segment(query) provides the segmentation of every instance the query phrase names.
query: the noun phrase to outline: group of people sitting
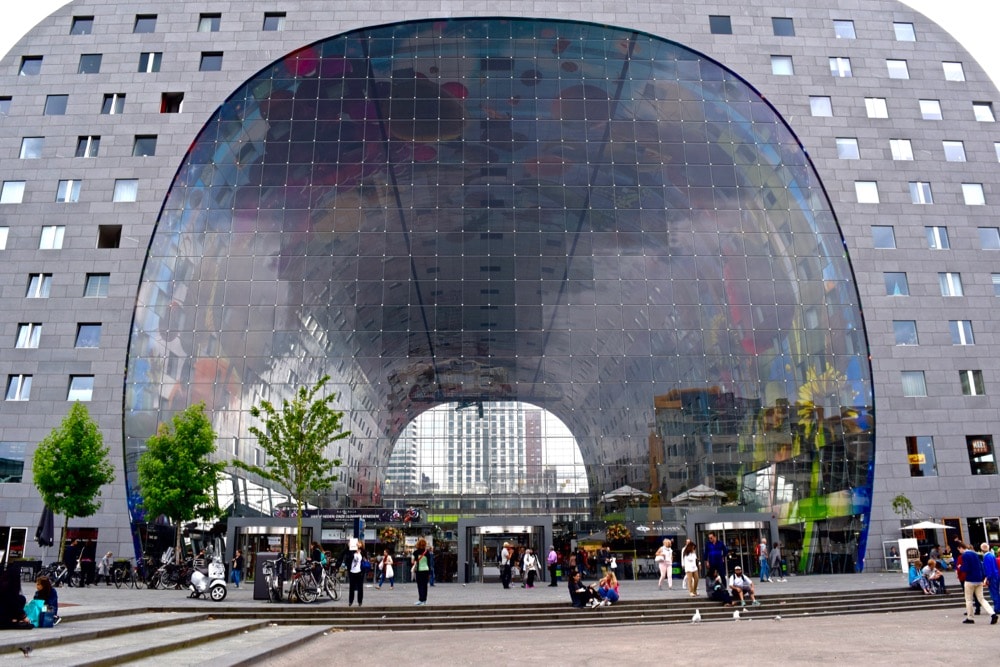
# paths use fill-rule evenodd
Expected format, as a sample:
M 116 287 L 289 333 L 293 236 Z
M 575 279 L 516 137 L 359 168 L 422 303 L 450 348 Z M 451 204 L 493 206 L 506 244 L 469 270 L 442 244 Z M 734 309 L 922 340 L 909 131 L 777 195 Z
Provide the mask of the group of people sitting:
M 942 594 L 946 592 L 945 587 L 944 572 L 938 561 L 933 557 L 929 558 L 925 566 L 921 569 L 919 560 L 914 560 L 910 562 L 908 578 L 910 588 L 922 590 L 925 595 Z
M 29 603 L 21 592 L 19 571 L 9 567 L 0 574 L 0 629 L 29 629 L 40 626 L 39 614 L 45 606 L 48 613 L 52 614 L 53 624 L 58 624 L 61 619 L 58 615 L 58 596 L 49 579 L 43 575 L 37 578 L 34 599 Z
M 619 601 L 620 597 L 619 590 L 619 583 L 613 571 L 609 570 L 595 585 L 584 585 L 579 571 L 573 573 L 569 579 L 568 587 L 573 607 L 579 608 L 605 606 L 609 606 Z
M 752 606 L 759 606 L 760 602 L 756 600 L 754 584 L 751 579 L 744 574 L 741 566 L 737 565 L 733 569 L 733 573 L 725 581 L 715 567 L 711 569 L 707 578 L 707 583 L 709 599 L 722 603 L 728 606 L 736 606 L 737 600 L 741 606 L 746 606 L 748 598 Z

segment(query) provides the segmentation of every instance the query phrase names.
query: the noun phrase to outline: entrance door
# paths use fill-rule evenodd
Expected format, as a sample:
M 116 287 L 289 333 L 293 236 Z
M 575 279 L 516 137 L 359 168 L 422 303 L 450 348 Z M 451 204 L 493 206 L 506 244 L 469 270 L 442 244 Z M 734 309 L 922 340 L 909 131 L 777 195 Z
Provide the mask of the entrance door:
M 766 521 L 744 521 L 740 522 L 721 522 L 696 525 L 699 555 L 704 554 L 709 534 L 714 533 L 718 539 L 726 545 L 728 550 L 727 561 L 727 575 L 732 573 L 735 566 L 740 565 L 747 576 L 759 576 L 759 560 L 756 554 L 756 548 L 762 537 L 771 541 L 770 522 Z
M 510 543 L 515 554 L 522 548 L 531 548 L 537 557 L 544 545 L 542 543 L 542 526 L 478 526 L 467 528 L 467 553 L 465 559 L 469 566 L 468 581 L 483 583 L 499 583 L 499 566 L 500 554 L 504 543 Z

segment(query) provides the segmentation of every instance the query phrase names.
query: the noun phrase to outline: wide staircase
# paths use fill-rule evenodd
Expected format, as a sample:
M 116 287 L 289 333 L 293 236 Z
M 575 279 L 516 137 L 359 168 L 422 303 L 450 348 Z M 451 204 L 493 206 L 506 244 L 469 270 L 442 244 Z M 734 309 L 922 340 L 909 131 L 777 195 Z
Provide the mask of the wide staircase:
M 338 631 L 500 630 L 509 629 L 509 616 L 496 614 L 495 606 L 451 605 L 348 608 L 343 605 L 263 604 L 198 612 L 182 607 L 152 606 L 142 610 L 124 610 L 109 624 L 109 613 L 77 614 L 61 623 L 58 635 L 44 631 L 11 631 L 0 633 L 0 661 L 5 661 L 30 646 L 33 667 L 50 664 L 63 666 L 150 665 L 162 666 L 164 658 L 177 665 L 249 665 L 281 652 L 285 647 Z M 575 609 L 567 603 L 517 604 L 518 621 L 534 629 L 591 626 L 625 626 L 690 623 L 697 609 L 703 622 L 733 621 L 733 609 L 706 599 L 686 599 L 625 601 L 610 607 Z M 750 620 L 850 614 L 905 612 L 948 608 L 954 611 L 963 604 L 961 594 L 955 587 L 946 594 L 930 596 L 900 588 L 816 594 L 761 595 L 761 606 L 741 608 L 741 617 Z

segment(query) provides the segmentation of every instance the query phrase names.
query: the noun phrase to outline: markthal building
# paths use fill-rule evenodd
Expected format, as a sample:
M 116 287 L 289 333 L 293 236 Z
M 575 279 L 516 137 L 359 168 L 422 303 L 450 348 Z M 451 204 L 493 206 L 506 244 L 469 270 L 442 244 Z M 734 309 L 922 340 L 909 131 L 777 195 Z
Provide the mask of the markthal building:
M 0 406 L 0 530 L 9 552 L 38 553 L 30 535 L 43 508 L 30 474 L 34 448 L 80 399 L 103 430 L 117 473 L 96 516 L 71 520 L 71 533 L 118 553 L 140 552 L 158 520 L 143 512 L 136 462 L 158 425 L 202 402 L 216 432 L 218 459 L 267 464 L 252 434 L 251 406 L 283 400 L 326 374 L 350 436 L 329 447 L 341 479 L 326 494 L 308 499 L 314 537 L 330 545 L 345 538 L 349 518 L 366 517 L 369 541 L 405 515 L 401 541 L 425 533 L 469 563 L 510 538 L 540 549 L 616 528 L 602 538 L 641 556 L 667 537 L 697 541 L 716 531 L 741 559 L 762 536 L 784 543 L 793 572 L 845 572 L 892 567 L 886 545 L 913 535 L 927 543 L 1000 538 L 1000 488 L 993 449 L 1000 416 L 1000 234 L 1000 135 L 993 117 L 998 91 L 968 53 L 942 29 L 901 2 L 788 0 L 766 4 L 663 2 L 632 10 L 619 3 L 449 3 L 376 1 L 360 6 L 287 0 L 239 3 L 74 0 L 38 24 L 0 62 L 0 272 L 0 369 L 6 394 Z M 233 467 L 218 486 L 232 536 L 257 551 L 294 503 L 285 490 Z M 950 531 L 907 533 L 901 521 L 944 521 Z

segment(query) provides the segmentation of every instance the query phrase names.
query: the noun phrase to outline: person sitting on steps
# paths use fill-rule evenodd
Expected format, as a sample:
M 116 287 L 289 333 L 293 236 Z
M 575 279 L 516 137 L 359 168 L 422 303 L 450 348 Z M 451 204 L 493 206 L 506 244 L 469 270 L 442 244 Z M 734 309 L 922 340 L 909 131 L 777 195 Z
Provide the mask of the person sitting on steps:
M 728 582 L 729 588 L 734 597 L 738 597 L 742 606 L 746 605 L 745 597 L 748 595 L 753 606 L 759 606 L 760 603 L 756 600 L 753 582 L 743 574 L 742 568 L 739 564 L 734 567 L 734 573 L 729 577 Z

